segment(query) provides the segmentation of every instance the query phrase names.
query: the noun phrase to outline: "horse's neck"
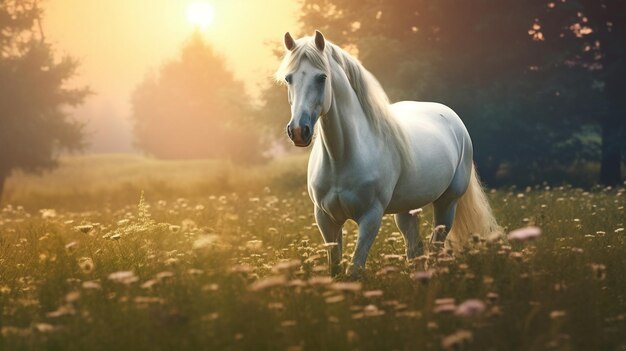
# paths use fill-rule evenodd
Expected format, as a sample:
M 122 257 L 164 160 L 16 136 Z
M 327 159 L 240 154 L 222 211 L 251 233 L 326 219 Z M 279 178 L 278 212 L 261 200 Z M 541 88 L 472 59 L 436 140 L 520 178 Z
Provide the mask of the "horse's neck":
M 333 91 L 332 103 L 328 113 L 320 119 L 321 124 L 320 133 L 322 145 L 326 155 L 329 157 L 331 162 L 341 164 L 348 159 L 354 156 L 358 150 L 363 152 L 367 145 L 365 142 L 369 141 L 369 145 L 373 144 L 372 141 L 374 137 L 370 126 L 356 94 L 350 85 L 342 71 L 340 72 L 335 72 L 335 68 L 332 75 L 333 79 L 332 87 Z

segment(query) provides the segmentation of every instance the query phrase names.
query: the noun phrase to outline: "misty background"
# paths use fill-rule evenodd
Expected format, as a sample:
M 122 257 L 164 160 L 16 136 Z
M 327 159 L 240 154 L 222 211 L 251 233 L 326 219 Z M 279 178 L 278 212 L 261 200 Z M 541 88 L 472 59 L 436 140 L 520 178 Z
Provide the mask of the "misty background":
M 64 0 L 44 0 L 39 3 L 43 11 L 42 22 L 47 41 L 53 44 L 57 52 L 70 54 L 80 61 L 80 66 L 71 84 L 89 86 L 95 93 L 84 100 L 84 104 L 71 112 L 75 118 L 85 122 L 89 141 L 86 151 L 96 153 L 141 152 L 134 144 L 131 116 L 131 94 L 145 77 L 156 73 L 165 62 L 176 57 L 194 32 L 201 32 L 203 38 L 223 56 L 226 65 L 245 86 L 246 92 L 259 103 L 258 98 L 261 88 L 267 86 L 278 60 L 270 48 L 278 43 L 285 31 L 298 29 L 298 2 L 289 0 L 257 1 L 236 0 L 232 1 L 210 1 L 215 13 L 212 23 L 205 28 L 199 28 L 185 17 L 189 5 L 198 1 L 156 0 L 122 0 L 100 1 Z

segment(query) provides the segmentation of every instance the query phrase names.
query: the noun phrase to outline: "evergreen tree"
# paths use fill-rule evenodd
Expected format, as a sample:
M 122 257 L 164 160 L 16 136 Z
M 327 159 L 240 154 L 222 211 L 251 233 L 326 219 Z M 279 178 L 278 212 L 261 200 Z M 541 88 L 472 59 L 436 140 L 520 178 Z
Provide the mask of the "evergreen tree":
M 0 196 L 3 189 L 5 181 L 12 171 L 18 169 L 28 172 L 36 172 L 55 167 L 59 150 L 77 150 L 83 147 L 83 130 L 81 124 L 69 118 L 64 108 L 81 104 L 89 91 L 85 88 L 72 89 L 66 87 L 66 82 L 76 73 L 77 61 L 67 56 L 57 59 L 51 46 L 45 42 L 40 23 L 42 13 L 34 1 L 0 0 Z

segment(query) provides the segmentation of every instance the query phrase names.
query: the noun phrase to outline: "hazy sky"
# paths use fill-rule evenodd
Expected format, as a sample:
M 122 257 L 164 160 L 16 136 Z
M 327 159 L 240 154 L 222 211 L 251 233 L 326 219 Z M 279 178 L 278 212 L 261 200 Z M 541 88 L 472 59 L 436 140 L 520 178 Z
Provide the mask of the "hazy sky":
M 185 40 L 197 27 L 188 21 L 187 12 L 189 5 L 199 0 L 47 0 L 43 2 L 45 10 L 44 30 L 48 39 L 59 52 L 69 54 L 81 60 L 80 76 L 73 81 L 78 84 L 88 84 L 96 94 L 88 99 L 85 105 L 74 113 L 81 119 L 89 121 L 88 127 L 96 151 L 123 151 L 128 149 L 129 137 L 128 117 L 130 113 L 129 101 L 131 92 L 147 73 L 157 70 L 164 61 L 176 57 Z M 267 44 L 272 41 L 280 41 L 286 30 L 296 31 L 298 0 L 200 0 L 210 4 L 214 9 L 214 20 L 203 31 L 205 36 L 227 60 L 230 67 L 240 79 L 244 80 L 250 92 L 255 93 L 259 85 L 267 82 L 277 62 Z

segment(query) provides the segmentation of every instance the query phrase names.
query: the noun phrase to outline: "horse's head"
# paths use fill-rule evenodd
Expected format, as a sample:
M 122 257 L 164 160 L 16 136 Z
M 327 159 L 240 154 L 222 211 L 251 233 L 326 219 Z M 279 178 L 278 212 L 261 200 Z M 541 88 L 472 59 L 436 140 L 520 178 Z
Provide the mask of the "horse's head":
M 327 57 L 324 52 L 326 42 L 323 34 L 316 30 L 315 36 L 294 40 L 289 33 L 285 33 L 284 40 L 286 54 L 280 69 L 277 73 L 277 78 L 283 80 L 288 85 L 288 99 L 291 106 L 291 119 L 287 126 L 287 132 L 295 146 L 304 147 L 311 145 L 315 124 L 321 115 L 325 115 L 329 111 L 332 97 L 330 71 Z

